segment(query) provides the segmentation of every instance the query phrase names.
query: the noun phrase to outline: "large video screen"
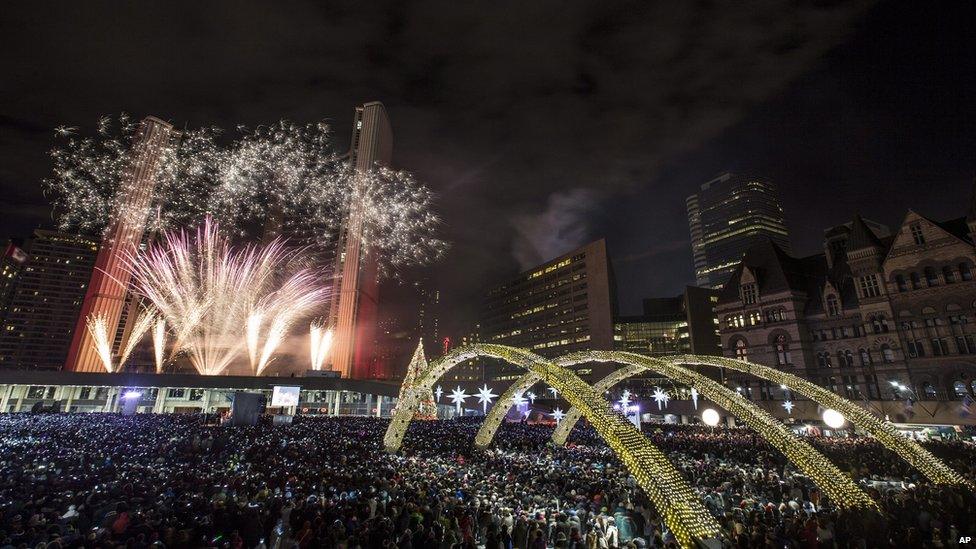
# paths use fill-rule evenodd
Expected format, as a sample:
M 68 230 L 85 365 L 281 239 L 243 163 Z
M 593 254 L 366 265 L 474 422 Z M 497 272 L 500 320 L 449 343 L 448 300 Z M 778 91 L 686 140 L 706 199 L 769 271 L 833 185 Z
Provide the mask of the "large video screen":
M 300 386 L 274 386 L 271 403 L 271 407 L 284 407 L 297 406 L 299 402 Z

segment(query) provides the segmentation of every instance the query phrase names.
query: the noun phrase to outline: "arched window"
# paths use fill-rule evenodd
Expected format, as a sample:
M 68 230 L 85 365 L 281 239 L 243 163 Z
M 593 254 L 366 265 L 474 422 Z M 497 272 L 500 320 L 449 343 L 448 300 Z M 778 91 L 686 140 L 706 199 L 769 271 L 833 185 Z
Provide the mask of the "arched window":
M 883 362 L 888 363 L 893 363 L 895 359 L 893 351 L 888 344 L 883 344 L 881 347 Z
M 898 273 L 895 278 L 895 279 L 899 292 L 904 292 L 908 291 L 908 285 L 906 280 L 904 276 Z
M 840 308 L 839 303 L 837 297 L 833 294 L 828 295 L 826 300 L 827 306 L 827 312 L 829 316 L 838 316 L 840 313 Z
M 748 352 L 747 345 L 745 341 L 739 338 L 735 345 L 735 350 L 736 358 L 740 360 L 747 361 L 748 359 Z
M 777 365 L 791 365 L 792 363 L 788 343 L 784 335 L 778 335 L 775 339 L 775 346 Z
M 871 356 L 868 350 L 864 348 L 860 348 L 858 352 L 859 352 L 862 367 L 863 366 L 868 366 L 872 364 Z
M 830 357 L 829 353 L 825 352 L 821 352 L 817 354 L 818 366 L 828 368 L 832 366 Z
M 913 289 L 919 289 L 921 286 L 921 278 L 917 272 L 913 272 L 910 274 L 911 284 Z
M 955 282 L 955 274 L 951 266 L 945 266 L 942 268 L 943 278 L 947 284 Z
M 956 380 L 953 384 L 953 391 L 956 397 L 964 397 L 968 395 L 966 384 L 961 380 Z
M 930 267 L 924 267 L 924 274 L 926 281 L 927 285 L 931 287 L 938 285 L 938 276 L 934 268 Z
M 960 273 L 961 280 L 965 281 L 969 281 L 973 280 L 973 275 L 970 267 L 968 263 L 962 263 L 958 265 Z
M 854 366 L 854 360 L 853 353 L 849 350 L 844 350 L 841 354 L 842 359 L 845 366 L 852 367 Z
M 976 379 L 973 379 L 970 384 L 970 388 L 972 393 L 975 395 L 976 395 Z
M 925 382 L 922 387 L 925 398 L 928 399 L 933 400 L 937 398 L 936 388 L 929 382 Z

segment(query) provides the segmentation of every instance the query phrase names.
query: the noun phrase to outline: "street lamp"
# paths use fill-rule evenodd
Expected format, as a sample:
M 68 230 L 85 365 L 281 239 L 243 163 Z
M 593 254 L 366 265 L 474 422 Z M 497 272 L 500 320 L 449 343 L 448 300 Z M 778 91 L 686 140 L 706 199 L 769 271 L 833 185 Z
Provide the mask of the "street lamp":
M 718 412 L 712 408 L 708 408 L 702 412 L 701 418 L 703 422 L 708 426 L 713 427 L 717 426 L 720 420 L 720 416 Z

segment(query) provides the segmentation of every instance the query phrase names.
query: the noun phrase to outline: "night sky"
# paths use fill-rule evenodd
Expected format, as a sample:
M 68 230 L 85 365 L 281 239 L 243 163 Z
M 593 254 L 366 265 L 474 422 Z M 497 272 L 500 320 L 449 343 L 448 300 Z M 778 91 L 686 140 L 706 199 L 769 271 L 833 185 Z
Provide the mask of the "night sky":
M 693 276 L 684 198 L 725 168 L 766 175 L 779 186 L 796 252 L 817 253 L 824 227 L 849 220 L 856 213 L 895 226 L 908 207 L 938 219 L 964 215 L 976 168 L 976 5 L 971 2 L 758 2 L 750 5 L 703 2 L 487 2 L 348 2 L 328 7 L 316 2 L 140 2 L 8 3 L 0 20 L 0 235 L 25 236 L 34 226 L 51 226 L 49 209 L 39 189 L 50 168 L 47 152 L 54 143 L 53 128 L 63 124 L 92 132 L 99 116 L 126 111 L 137 117 L 153 114 L 182 127 L 256 125 L 287 118 L 299 122 L 331 120 L 341 147 L 346 148 L 354 105 L 376 99 L 386 104 L 395 131 L 395 166 L 412 171 L 438 193 L 444 234 L 453 247 L 440 263 L 422 271 L 442 290 L 449 329 L 474 318 L 484 286 L 593 238 L 606 235 L 617 275 L 622 312 L 635 313 L 643 296 L 676 294 Z

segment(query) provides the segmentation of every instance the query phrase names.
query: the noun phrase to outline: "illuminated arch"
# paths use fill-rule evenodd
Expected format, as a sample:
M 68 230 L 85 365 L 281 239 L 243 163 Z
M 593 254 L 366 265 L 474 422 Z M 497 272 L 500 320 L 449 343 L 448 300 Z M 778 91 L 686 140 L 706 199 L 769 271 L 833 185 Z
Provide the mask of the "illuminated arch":
M 890 423 L 881 420 L 862 407 L 826 389 L 792 374 L 761 365 L 729 358 L 698 355 L 685 355 L 658 358 L 663 362 L 674 365 L 705 365 L 725 368 L 749 374 L 787 387 L 793 392 L 807 397 L 825 408 L 829 408 L 839 411 L 849 421 L 870 434 L 884 446 L 898 455 L 921 472 L 935 484 L 973 486 L 968 481 L 914 441 L 900 435 Z
M 604 399 L 570 370 L 557 366 L 528 351 L 500 345 L 477 344 L 458 349 L 433 363 L 404 398 L 399 400 L 384 438 L 384 445 L 387 451 L 394 452 L 398 450 L 418 404 L 419 396 L 430 390 L 439 378 L 455 366 L 467 360 L 478 357 L 489 357 L 503 360 L 535 374 L 557 389 L 570 404 L 580 410 L 627 468 L 664 518 L 666 524 L 683 547 L 694 547 L 697 541 L 705 542 L 718 537 L 721 531 L 719 526 L 702 504 L 699 496 L 684 480 L 665 455 L 631 424 L 611 410 Z
M 705 376 L 685 367 L 635 353 L 606 351 L 590 351 L 569 354 L 558 358 L 554 361 L 557 366 L 567 367 L 588 362 L 613 362 L 625 365 L 594 384 L 594 389 L 601 394 L 623 380 L 643 371 L 654 371 L 680 383 L 694 387 L 704 396 L 742 421 L 783 454 L 799 469 L 808 476 L 835 502 L 842 507 L 876 508 L 873 500 L 827 458 L 807 442 L 797 436 L 779 421 L 738 393 Z M 571 409 L 553 433 L 553 443 L 563 445 L 574 425 L 581 417 L 578 411 Z
M 490 444 L 512 405 L 514 397 L 524 393 L 542 378 L 534 372 L 529 371 L 506 389 L 486 416 L 475 438 L 475 447 L 484 448 Z

